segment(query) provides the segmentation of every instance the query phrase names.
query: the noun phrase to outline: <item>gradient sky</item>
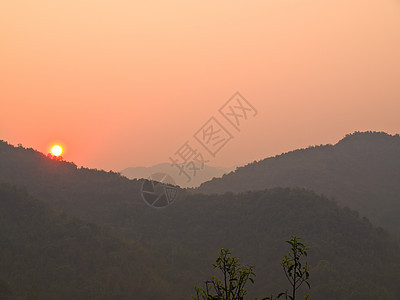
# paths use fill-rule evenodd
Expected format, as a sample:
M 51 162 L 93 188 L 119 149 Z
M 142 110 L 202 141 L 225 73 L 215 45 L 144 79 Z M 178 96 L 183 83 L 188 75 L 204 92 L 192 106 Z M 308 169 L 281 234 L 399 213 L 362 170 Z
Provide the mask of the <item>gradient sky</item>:
M 329 0 L 193 1 L 73 0 L 65 1 L 43 0 L 36 1 L 2 0 L 0 6 L 0 138 L 14 144 L 21 143 L 47 154 L 54 143 L 60 143 L 65 149 L 64 158 L 81 166 L 117 171 L 130 166 L 147 166 L 166 161 L 187 140 L 206 155 L 212 165 L 229 166 L 253 161 L 294 149 L 316 144 L 334 143 L 348 132 L 371 130 L 400 133 L 400 2 L 396 0 Z M 238 90 L 258 111 L 258 115 L 244 123 L 240 133 L 225 124 L 235 137 L 214 157 L 207 156 L 192 135 L 212 116 L 218 117 L 218 110 Z

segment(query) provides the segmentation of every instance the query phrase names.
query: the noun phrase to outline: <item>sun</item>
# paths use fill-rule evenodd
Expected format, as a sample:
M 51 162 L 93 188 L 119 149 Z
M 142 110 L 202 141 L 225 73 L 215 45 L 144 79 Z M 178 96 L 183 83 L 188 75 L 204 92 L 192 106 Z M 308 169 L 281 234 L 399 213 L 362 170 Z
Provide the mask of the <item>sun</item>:
M 51 151 L 53 155 L 58 156 L 60 156 L 62 154 L 63 150 L 61 146 L 57 145 L 53 146 Z

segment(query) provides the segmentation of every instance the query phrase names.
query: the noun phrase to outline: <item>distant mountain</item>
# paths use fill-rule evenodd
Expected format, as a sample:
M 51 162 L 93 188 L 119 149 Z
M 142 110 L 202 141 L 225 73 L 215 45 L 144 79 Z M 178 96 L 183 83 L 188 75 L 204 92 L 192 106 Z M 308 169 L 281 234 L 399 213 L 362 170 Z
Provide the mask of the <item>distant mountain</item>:
M 202 184 L 196 191 L 203 193 L 223 193 L 229 191 L 237 192 L 275 187 L 302 187 L 310 189 L 334 199 L 341 205 L 350 207 L 359 211 L 373 222 L 395 233 L 400 234 L 400 141 L 399 134 L 394 136 L 380 132 L 357 132 L 347 136 L 336 144 L 311 147 L 294 151 L 252 163 L 236 169 L 236 171 Z
M 235 169 L 234 167 L 230 168 L 216 167 L 205 165 L 202 166 L 200 162 L 188 162 L 187 165 L 192 163 L 195 165 L 192 167 L 186 168 L 185 172 L 186 171 L 190 177 L 190 178 L 182 174 L 180 174 L 180 170 L 177 166 L 170 163 L 162 163 L 149 167 L 133 167 L 127 168 L 121 171 L 120 170 L 120 174 L 130 179 L 139 179 L 143 178 L 146 179 L 153 174 L 158 173 L 165 173 L 170 175 L 174 179 L 176 184 L 183 188 L 190 187 L 198 187 L 202 183 L 206 181 L 210 180 L 215 177 L 219 177 Z
M 0 281 L 3 285 L 0 289 L 0 299 L 132 299 L 133 294 L 138 299 L 176 299 L 178 293 L 174 290 L 174 286 L 163 272 L 167 269 L 165 264 L 137 242 L 132 242 L 122 238 L 113 230 L 73 218 L 55 212 L 47 205 L 36 200 L 25 191 L 9 185 L 0 183 Z
M 150 277 L 160 282 L 153 286 L 170 289 L 179 294 L 175 299 L 189 299 L 193 284 L 199 283 L 210 275 L 210 265 L 215 259 L 220 247 L 229 247 L 243 262 L 256 265 L 256 285 L 248 287 L 252 296 L 264 296 L 287 287 L 279 262 L 283 253 L 287 251 L 286 241 L 293 234 L 299 235 L 310 248 L 309 259 L 312 265 L 311 295 L 314 299 L 383 300 L 400 298 L 399 282 L 400 256 L 399 242 L 382 229 L 374 227 L 367 219 L 360 218 L 356 211 L 339 207 L 333 202 L 310 191 L 299 189 L 280 188 L 236 194 L 228 193 L 217 195 L 190 194 L 191 191 L 178 189 L 178 198 L 171 206 L 160 210 L 151 209 L 141 200 L 140 191 L 143 180 L 130 180 L 116 173 L 77 168 L 74 164 L 52 160 L 33 150 L 16 147 L 0 142 L 0 180 L 25 186 L 28 192 L 59 210 L 81 218 L 86 222 L 96 222 L 100 228 L 106 225 L 113 228 L 118 241 L 122 235 L 125 242 L 135 244 L 149 250 L 131 256 L 121 254 L 126 252 L 124 244 L 113 248 L 115 263 L 137 270 L 144 268 L 143 264 L 150 266 L 141 278 L 144 286 Z M 21 210 L 21 218 L 8 218 L 11 213 L 5 209 L 6 213 L 3 217 L 10 227 L 4 226 L 5 234 L 13 236 L 13 227 L 17 227 L 28 213 Z M 67 225 L 63 232 L 73 240 L 76 233 L 73 228 Z M 132 297 L 129 290 L 121 289 L 121 299 Z M 13 251 L 23 251 L 25 243 L 16 244 Z M 29 232 L 29 227 L 35 228 L 35 220 L 19 232 Z M 107 267 L 110 262 L 106 259 L 104 268 L 106 274 L 115 274 Z M 57 253 L 71 257 L 66 246 Z M 0 273 L 0 286 L 8 279 L 7 275 Z M 59 279 L 60 284 L 69 286 L 67 279 Z M 42 246 L 46 236 L 32 250 Z M 23 268 L 22 274 L 29 274 L 29 270 Z M 155 295 L 152 299 L 166 299 Z M 155 276 L 149 275 L 155 267 Z M 2 265 L 8 256 L 1 260 Z M 51 223 L 50 227 L 59 228 Z M 140 291 L 148 295 L 145 289 Z M 94 243 L 89 239 L 89 246 Z

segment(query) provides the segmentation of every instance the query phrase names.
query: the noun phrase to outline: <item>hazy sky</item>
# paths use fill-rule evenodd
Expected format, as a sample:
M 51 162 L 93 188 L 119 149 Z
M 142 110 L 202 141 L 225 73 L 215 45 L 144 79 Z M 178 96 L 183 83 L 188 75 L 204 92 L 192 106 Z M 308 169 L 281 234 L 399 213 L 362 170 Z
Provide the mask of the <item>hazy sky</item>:
M 230 166 L 259 159 L 309 145 L 331 143 L 354 131 L 373 130 L 400 133 L 400 2 L 396 0 L 329 0 L 193 1 L 73 0 L 65 1 L 43 0 L 34 1 L 1 0 L 0 8 L 0 138 L 14 144 L 22 143 L 26 147 L 32 147 L 47 154 L 52 144 L 59 143 L 65 147 L 64 158 L 77 164 L 102 169 L 118 171 L 129 166 L 147 166 L 166 161 L 187 141 L 207 158 L 212 165 Z M 233 137 L 213 158 L 193 136 L 213 115 Z M 218 110 L 238 90 L 258 112 L 256 116 L 241 123 L 240 133 L 219 114 Z

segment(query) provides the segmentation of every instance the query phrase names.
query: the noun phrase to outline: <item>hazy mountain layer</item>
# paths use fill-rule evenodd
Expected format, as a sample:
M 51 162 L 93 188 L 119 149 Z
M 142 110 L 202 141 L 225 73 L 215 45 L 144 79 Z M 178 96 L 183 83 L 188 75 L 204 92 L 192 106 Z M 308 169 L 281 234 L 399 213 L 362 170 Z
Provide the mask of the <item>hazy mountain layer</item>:
M 130 179 L 147 179 L 152 175 L 156 173 L 164 173 L 168 174 L 174 178 L 176 184 L 183 188 L 190 187 L 198 187 L 202 183 L 210 180 L 215 177 L 220 177 L 224 174 L 230 172 L 235 168 L 226 168 L 209 166 L 204 164 L 204 165 L 199 162 L 189 162 L 184 166 L 180 166 L 174 165 L 170 163 L 162 163 L 155 165 L 151 167 L 133 167 L 127 168 L 121 171 L 121 175 L 125 176 Z M 180 174 L 180 168 L 183 168 L 188 175 Z

